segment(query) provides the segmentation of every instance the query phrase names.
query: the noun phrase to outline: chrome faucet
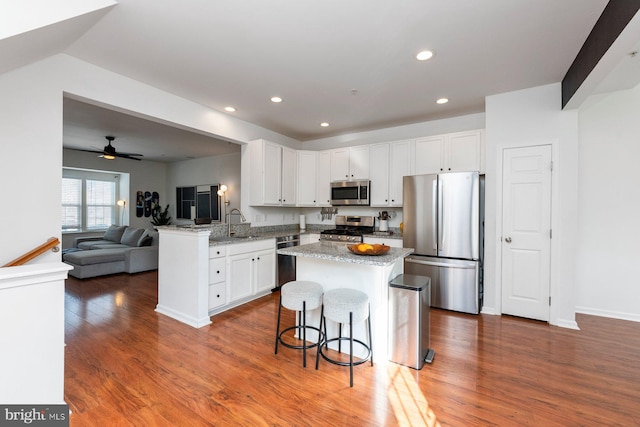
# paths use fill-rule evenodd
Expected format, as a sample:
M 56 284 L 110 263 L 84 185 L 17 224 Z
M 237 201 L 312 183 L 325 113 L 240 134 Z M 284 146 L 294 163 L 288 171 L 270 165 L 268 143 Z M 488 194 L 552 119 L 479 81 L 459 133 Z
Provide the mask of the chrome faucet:
M 227 215 L 227 218 L 226 218 L 228 226 L 228 237 L 231 237 L 232 233 L 231 232 L 231 216 L 232 214 L 236 214 L 240 215 L 241 221 L 242 222 L 246 222 L 246 219 L 241 211 L 237 208 L 233 208 Z

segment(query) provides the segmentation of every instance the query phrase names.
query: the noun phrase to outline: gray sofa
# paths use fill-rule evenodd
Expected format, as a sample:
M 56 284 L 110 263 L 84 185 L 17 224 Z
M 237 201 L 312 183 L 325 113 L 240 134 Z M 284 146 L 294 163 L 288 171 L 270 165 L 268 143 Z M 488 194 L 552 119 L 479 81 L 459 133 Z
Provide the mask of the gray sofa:
M 155 230 L 111 225 L 102 237 L 78 237 L 74 239 L 74 249 L 63 254 L 63 261 L 75 268 L 68 273 L 72 276 L 81 279 L 116 273 L 134 273 L 158 269 L 159 233 Z

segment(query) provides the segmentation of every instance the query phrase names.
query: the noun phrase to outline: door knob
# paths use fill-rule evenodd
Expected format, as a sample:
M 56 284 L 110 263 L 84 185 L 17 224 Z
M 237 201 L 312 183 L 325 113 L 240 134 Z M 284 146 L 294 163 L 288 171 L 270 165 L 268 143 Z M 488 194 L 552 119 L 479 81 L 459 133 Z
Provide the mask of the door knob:
M 506 237 L 505 240 L 506 243 L 511 243 L 512 241 L 511 237 Z

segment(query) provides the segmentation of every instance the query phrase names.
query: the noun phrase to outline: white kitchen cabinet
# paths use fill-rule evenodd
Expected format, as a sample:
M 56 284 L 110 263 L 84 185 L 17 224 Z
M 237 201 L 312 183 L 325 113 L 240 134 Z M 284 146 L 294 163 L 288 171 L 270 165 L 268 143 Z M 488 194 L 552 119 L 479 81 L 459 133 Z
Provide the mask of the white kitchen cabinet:
M 251 176 L 250 177 L 250 206 L 295 206 L 296 186 L 297 158 L 295 150 L 264 140 L 249 141 L 248 146 Z
M 330 206 L 330 152 L 326 151 L 322 152 L 310 151 L 297 151 L 297 206 L 307 207 L 326 206 Z
M 226 247 L 222 246 L 209 247 L 209 292 L 208 307 L 210 311 L 227 303 L 226 296 Z
M 331 181 L 352 180 L 365 180 L 369 179 L 369 173 L 370 169 L 369 164 L 369 145 L 358 146 L 331 150 Z
M 281 205 L 286 206 L 296 206 L 297 173 L 297 155 L 296 150 L 286 147 L 282 147 L 281 174 Z
M 443 172 L 476 171 L 483 172 L 484 167 L 483 163 L 484 133 L 483 129 L 433 136 L 416 140 L 415 145 L 415 164 L 413 169 L 415 175 Z
M 316 243 L 318 242 L 320 238 L 320 234 L 318 233 L 301 233 L 300 236 L 300 245 L 310 244 L 312 243 Z
M 390 178 L 389 174 L 390 166 L 390 143 L 383 143 L 381 144 L 375 144 L 370 146 L 370 203 L 372 207 L 381 206 L 389 206 L 389 182 Z
M 253 278 L 254 295 L 262 295 L 270 291 L 276 286 L 275 281 L 276 254 L 274 248 L 263 250 L 255 253 L 252 269 L 253 269 Z
M 398 206 L 402 206 L 402 184 L 403 176 L 411 174 L 411 154 L 412 140 L 406 140 L 372 145 L 370 149 L 371 195 L 371 206 L 377 207 Z
M 403 246 L 403 240 L 401 239 L 390 238 L 386 238 L 374 236 L 364 236 L 363 239 L 363 243 L 373 244 L 377 243 L 386 245 L 391 247 L 402 248 Z
M 316 206 L 317 198 L 316 200 L 317 186 L 317 165 L 318 153 L 314 151 L 297 151 L 297 165 L 298 171 L 297 175 L 298 179 L 297 191 L 297 202 L 298 206 Z
M 331 178 L 330 151 L 323 151 L 318 153 L 317 158 L 317 172 L 316 177 L 317 181 L 316 190 L 316 194 L 317 206 L 331 206 L 331 192 L 330 188 Z
M 233 306 L 234 303 L 247 301 L 256 296 L 264 295 L 271 289 L 275 287 L 275 268 L 276 264 L 275 249 L 275 241 L 270 239 L 253 242 L 228 245 L 227 269 L 228 275 L 227 287 L 229 296 L 228 303 Z

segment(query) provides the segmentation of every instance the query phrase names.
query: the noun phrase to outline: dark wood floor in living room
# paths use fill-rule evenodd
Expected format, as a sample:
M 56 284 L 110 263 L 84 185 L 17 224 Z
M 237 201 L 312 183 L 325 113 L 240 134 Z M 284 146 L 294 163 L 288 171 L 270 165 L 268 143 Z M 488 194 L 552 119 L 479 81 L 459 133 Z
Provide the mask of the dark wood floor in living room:
M 579 331 L 553 327 L 539 322 L 505 316 L 468 315 L 432 309 L 431 346 L 436 352 L 435 362 L 419 371 L 384 361 L 383 355 L 374 355 L 374 367 L 366 363 L 355 368 L 353 389 L 349 387 L 348 369 L 321 361 L 319 371 L 314 370 L 315 353 L 311 352 L 306 369 L 302 367 L 301 352 L 281 347 L 278 355 L 274 355 L 274 339 L 277 310 L 277 293 L 213 317 L 213 324 L 197 330 L 153 311 L 157 302 L 157 272 L 79 280 L 70 277 L 66 284 L 65 399 L 72 411 L 70 426 L 428 426 L 428 409 L 432 409 L 442 426 L 640 426 L 640 323 L 578 315 Z M 289 311 L 283 321 L 292 324 L 293 318 Z

